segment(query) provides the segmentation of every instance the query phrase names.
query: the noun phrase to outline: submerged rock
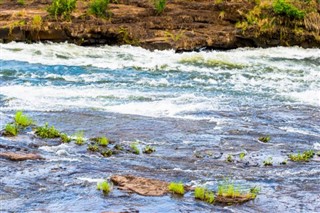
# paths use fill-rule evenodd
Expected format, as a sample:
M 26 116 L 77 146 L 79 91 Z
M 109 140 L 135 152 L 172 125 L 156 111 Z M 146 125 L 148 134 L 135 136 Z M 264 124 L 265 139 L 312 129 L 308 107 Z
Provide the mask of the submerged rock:
M 1 154 L 0 152 L 0 157 L 3 157 L 13 161 L 17 161 L 32 160 L 39 160 L 44 159 L 43 157 L 38 154 L 30 153 L 22 153 L 6 152 L 2 152 Z
M 120 176 L 122 175 L 115 175 L 111 177 L 112 182 L 116 185 L 121 189 L 123 190 L 127 190 L 141 195 L 148 196 L 162 196 L 169 192 L 168 187 L 169 183 L 162 181 L 159 180 L 140 177 L 138 177 L 130 175 Z

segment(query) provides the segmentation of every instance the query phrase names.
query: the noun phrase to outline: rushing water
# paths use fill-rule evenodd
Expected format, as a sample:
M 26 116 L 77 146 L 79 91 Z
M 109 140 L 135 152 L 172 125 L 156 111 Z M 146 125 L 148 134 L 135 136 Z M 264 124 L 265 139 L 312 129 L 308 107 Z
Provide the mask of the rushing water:
M 125 155 L 108 160 L 92 157 L 79 147 L 50 145 L 30 136 L 31 132 L 16 139 L 0 138 L 0 143 L 11 146 L 14 141 L 22 142 L 20 146 L 30 150 L 30 144 L 38 143 L 39 151 L 49 160 L 42 162 L 24 162 L 19 164 L 1 160 L 3 177 L 1 181 L 4 188 L 1 192 L 0 203 L 5 202 L 11 205 L 1 206 L 0 211 L 15 210 L 19 212 L 36 211 L 46 211 L 51 212 L 121 210 L 148 212 L 209 212 L 213 211 L 248 212 L 320 212 L 319 177 L 320 173 L 319 162 L 313 161 L 306 164 L 290 163 L 286 166 L 262 167 L 262 161 L 271 156 L 277 165 L 287 158 L 287 153 L 308 149 L 320 149 L 320 49 L 286 48 L 282 47 L 265 49 L 238 49 L 229 51 L 191 52 L 178 54 L 173 51 L 150 51 L 131 46 L 115 47 L 81 47 L 70 44 L 33 44 L 11 43 L 0 45 L 0 123 L 1 127 L 11 119 L 15 110 L 24 110 L 40 124 L 48 121 L 70 134 L 79 129 L 85 130 L 87 137 L 106 134 L 122 142 L 137 140 L 157 146 L 157 152 L 151 157 Z M 210 188 L 215 189 L 217 181 L 227 175 L 248 186 L 259 185 L 263 189 L 256 201 L 239 206 L 226 207 L 209 205 L 194 201 L 191 194 L 182 199 L 167 197 L 161 198 L 147 198 L 118 191 L 105 198 L 97 192 L 89 180 L 101 179 L 115 173 L 128 173 L 174 181 L 181 180 L 190 184 L 206 184 Z M 227 164 L 224 157 L 229 153 L 236 155 L 243 151 L 248 152 L 248 161 L 244 163 Z M 271 144 L 261 144 L 255 139 L 264 134 L 270 134 L 272 138 Z M 27 184 L 20 197 L 14 189 L 16 184 Z M 194 153 L 213 152 L 213 157 L 195 158 Z M 65 159 L 55 153 L 61 149 L 68 153 Z M 47 175 L 50 169 L 60 170 L 50 179 Z M 44 194 L 42 198 L 31 192 L 35 190 Z M 22 179 L 12 183 L 12 177 Z M 58 187 L 59 180 L 65 184 Z

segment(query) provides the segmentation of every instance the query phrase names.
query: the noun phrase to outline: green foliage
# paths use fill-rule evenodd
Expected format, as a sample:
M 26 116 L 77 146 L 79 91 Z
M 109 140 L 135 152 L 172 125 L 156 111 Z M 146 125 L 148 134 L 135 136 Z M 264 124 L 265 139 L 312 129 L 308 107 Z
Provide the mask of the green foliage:
M 96 145 L 88 145 L 87 149 L 90 151 L 95 152 L 97 152 L 99 149 L 100 148 Z
M 109 143 L 109 139 L 105 137 L 102 137 L 98 139 L 98 141 L 99 145 L 103 146 L 107 146 Z
M 157 14 L 161 14 L 164 10 L 166 7 L 167 0 L 153 0 L 154 7 L 157 13 Z
M 5 130 L 4 135 L 11 136 L 16 136 L 18 133 L 18 129 L 16 125 L 14 124 L 8 124 L 5 126 Z
M 246 192 L 240 191 L 240 186 L 237 186 L 232 182 L 228 180 L 226 180 L 224 181 L 218 185 L 218 190 L 217 195 L 220 196 L 230 198 L 245 197 L 254 199 L 260 191 L 260 188 L 256 187 L 251 188 L 250 191 L 251 192 Z
M 66 134 L 65 133 L 61 133 L 60 136 L 61 140 L 63 143 L 67 143 L 71 142 L 71 138 Z
M 110 185 L 107 181 L 104 181 L 97 184 L 97 190 L 99 190 L 103 191 L 104 194 L 108 194 L 111 190 L 111 186 Z
M 84 143 L 84 132 L 83 131 L 79 131 L 75 133 L 76 140 L 75 144 L 79 145 L 83 145 Z
M 143 149 L 143 153 L 148 154 L 150 154 L 156 151 L 154 147 L 148 145 Z
M 199 199 L 204 201 L 208 203 L 213 203 L 214 201 L 214 194 L 213 192 L 208 190 L 205 188 L 200 187 L 196 187 L 194 193 L 196 199 Z
M 109 0 L 92 0 L 89 7 L 89 13 L 93 14 L 98 17 L 105 17 L 106 15 L 105 11 L 107 10 L 109 2 Z
M 55 138 L 60 137 L 60 134 L 58 130 L 53 126 L 49 127 L 47 122 L 45 125 L 41 127 L 41 126 L 36 128 L 35 133 L 38 136 L 42 138 Z
M 257 139 L 260 141 L 266 143 L 270 141 L 271 139 L 272 138 L 268 135 L 266 136 L 262 136 Z
M 103 155 L 104 157 L 108 157 L 112 156 L 113 153 L 112 150 L 108 149 L 107 150 L 103 150 L 100 152 L 102 156 Z
M 246 157 L 246 153 L 243 152 L 239 154 L 239 157 L 241 160 L 244 159 L 245 155 Z
M 19 0 L 16 2 L 20 5 L 25 5 L 25 0 Z
M 303 19 L 305 15 L 305 12 L 301 10 L 300 10 L 293 5 L 289 3 L 284 0 L 276 0 L 273 5 L 273 9 L 275 13 L 281 15 L 285 15 L 291 18 L 298 19 Z
M 269 157 L 269 158 L 263 161 L 264 166 L 272 166 L 273 164 L 272 157 Z
M 35 15 L 32 20 L 32 27 L 33 29 L 40 30 L 43 22 L 42 17 L 38 15 Z
M 289 159 L 292 161 L 305 162 L 309 161 L 315 154 L 316 153 L 312 150 L 307 150 L 309 151 L 304 151 L 301 155 L 300 151 L 298 154 L 291 154 L 289 155 Z
M 32 119 L 25 115 L 24 115 L 22 111 L 17 111 L 14 118 L 16 124 L 19 126 L 23 127 L 23 128 L 32 125 L 30 124 L 34 124 L 33 123 Z
M 184 185 L 181 183 L 179 183 L 171 182 L 168 187 L 168 190 L 173 193 L 175 194 L 184 195 L 185 191 L 184 189 Z
M 132 153 L 139 155 L 140 153 L 140 151 L 138 147 L 137 148 L 137 143 L 135 142 L 133 143 L 131 143 L 130 146 L 132 150 Z
M 73 10 L 76 8 L 76 4 L 77 0 L 53 0 L 51 5 L 49 6 L 47 10 L 50 15 L 56 17 L 54 18 L 58 19 L 58 17 L 65 18 L 70 18 L 70 16 Z
M 226 159 L 227 162 L 233 162 L 233 158 L 231 154 L 228 154 L 227 158 Z

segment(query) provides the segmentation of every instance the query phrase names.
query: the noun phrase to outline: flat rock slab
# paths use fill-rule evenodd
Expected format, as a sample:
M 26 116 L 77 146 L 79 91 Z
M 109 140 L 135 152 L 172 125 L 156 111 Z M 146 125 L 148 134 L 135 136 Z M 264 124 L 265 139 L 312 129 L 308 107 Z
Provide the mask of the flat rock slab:
M 141 195 L 148 196 L 162 196 L 169 192 L 168 187 L 169 183 L 162 181 L 159 180 L 140 177 L 137 177 L 130 175 L 123 176 L 119 175 L 115 175 L 111 177 L 111 181 L 116 185 L 120 188 L 118 189 L 127 190 Z
M 28 153 L 22 153 L 6 152 L 2 152 L 1 154 L 0 152 L 0 157 L 3 157 L 13 161 L 17 161 L 32 160 L 37 160 L 44 159 L 43 157 L 38 154 Z
M 229 204 L 239 204 L 247 202 L 254 199 L 252 196 L 248 195 L 242 195 L 235 197 L 229 197 L 219 196 L 219 195 L 215 197 L 215 202 L 231 205 Z

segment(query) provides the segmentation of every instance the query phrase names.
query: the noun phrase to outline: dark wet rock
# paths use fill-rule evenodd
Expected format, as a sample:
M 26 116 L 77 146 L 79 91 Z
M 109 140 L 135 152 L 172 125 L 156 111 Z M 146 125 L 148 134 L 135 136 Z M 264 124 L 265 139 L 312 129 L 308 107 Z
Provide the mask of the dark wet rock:
M 160 180 L 146 178 L 129 175 L 123 176 L 119 175 L 115 175 L 111 177 L 112 182 L 120 188 L 120 189 L 129 191 L 134 192 L 141 195 L 148 196 L 162 196 L 168 193 L 168 183 Z
M 38 154 L 30 153 L 22 153 L 6 152 L 2 152 L 1 154 L 0 152 L 0 157 L 3 157 L 13 161 L 17 161 L 32 160 L 39 160 L 44 159 L 43 157 Z

